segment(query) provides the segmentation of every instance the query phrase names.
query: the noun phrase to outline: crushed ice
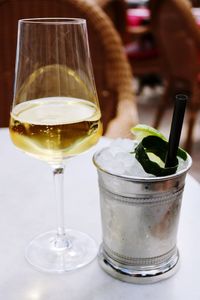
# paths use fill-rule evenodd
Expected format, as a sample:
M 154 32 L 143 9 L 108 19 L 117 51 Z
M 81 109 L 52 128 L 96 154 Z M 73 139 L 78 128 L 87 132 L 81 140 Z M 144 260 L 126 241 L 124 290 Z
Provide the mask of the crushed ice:
M 133 152 L 137 144 L 134 140 L 118 138 L 112 142 L 109 147 L 103 149 L 100 154 L 97 158 L 97 163 L 105 170 L 111 173 L 118 175 L 126 176 L 141 177 L 155 177 L 154 175 L 146 173 L 141 165 L 137 160 Z M 178 170 L 185 168 L 187 165 L 187 161 L 183 161 L 182 159 L 178 158 L 179 162 Z
M 104 169 L 112 173 L 117 175 L 121 175 L 139 177 L 154 177 L 154 175 L 148 174 L 146 173 L 139 162 L 138 162 L 133 153 L 137 143 L 132 140 L 128 139 L 126 139 L 118 138 L 111 143 L 109 147 L 105 148 L 98 157 L 97 160 L 98 164 Z

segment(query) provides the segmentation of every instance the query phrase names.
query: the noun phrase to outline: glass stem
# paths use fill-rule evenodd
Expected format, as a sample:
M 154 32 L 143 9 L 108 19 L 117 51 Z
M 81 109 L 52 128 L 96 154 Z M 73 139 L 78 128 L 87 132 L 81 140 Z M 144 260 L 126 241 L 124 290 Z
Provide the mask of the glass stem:
M 63 187 L 64 171 L 64 165 L 60 165 L 53 168 L 54 183 L 55 189 L 55 198 L 57 206 L 57 234 L 55 242 L 55 247 L 58 248 L 62 249 L 70 246 L 70 242 L 67 237 L 65 232 L 64 215 L 64 191 Z

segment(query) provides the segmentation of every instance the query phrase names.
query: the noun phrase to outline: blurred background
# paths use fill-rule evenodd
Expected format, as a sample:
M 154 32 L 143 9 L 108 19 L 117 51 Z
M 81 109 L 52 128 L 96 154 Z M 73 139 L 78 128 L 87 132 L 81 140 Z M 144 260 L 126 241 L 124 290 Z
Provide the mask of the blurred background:
M 17 29 L 17 21 L 22 18 L 39 17 L 79 17 L 87 19 L 88 32 L 96 85 L 101 108 L 104 127 L 104 134 L 111 138 L 122 137 L 129 137 L 129 128 L 138 123 L 142 123 L 159 128 L 168 138 L 172 115 L 174 98 L 176 94 L 186 94 L 189 98 L 181 140 L 181 146 L 187 149 L 192 156 L 194 162 L 190 173 L 200 182 L 200 71 L 199 67 L 200 59 L 200 1 L 178 0 L 49 0 L 0 0 L 0 34 L 1 38 L 0 57 L 0 127 L 8 127 L 10 107 L 12 102 L 15 60 L 15 56 Z
M 168 137 L 173 111 L 173 97 L 177 92 L 189 94 L 189 102 L 193 101 L 195 104 L 187 104 L 195 107 L 187 107 L 184 125 L 181 137 L 181 145 L 186 147 L 192 156 L 193 160 L 193 165 L 191 171 L 192 175 L 200 182 L 200 115 L 199 111 L 200 103 L 200 95 L 198 94 L 199 84 L 199 66 L 200 42 L 199 38 L 200 32 L 200 1 L 186 1 L 182 0 L 178 1 L 159 1 L 163 3 L 157 6 L 158 1 L 141 1 L 127 0 L 127 9 L 126 13 L 127 27 L 127 31 L 129 35 L 128 52 L 128 56 L 134 74 L 134 61 L 135 59 L 136 73 L 134 79 L 135 88 L 139 112 L 139 118 L 140 122 L 150 124 L 158 128 Z M 195 110 L 194 121 L 190 115 L 192 110 Z M 191 126 L 192 130 L 187 128 Z M 144 69 L 140 69 L 144 65 Z

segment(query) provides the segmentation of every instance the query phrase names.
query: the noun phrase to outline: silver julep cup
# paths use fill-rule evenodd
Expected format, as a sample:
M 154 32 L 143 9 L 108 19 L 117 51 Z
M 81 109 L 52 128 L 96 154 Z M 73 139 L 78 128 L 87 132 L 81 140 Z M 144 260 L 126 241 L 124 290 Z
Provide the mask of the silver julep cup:
M 128 176 L 119 176 L 106 171 L 97 163 L 98 157 L 102 150 L 94 154 L 93 161 L 97 169 L 98 175 L 100 199 L 103 238 L 98 257 L 100 266 L 108 273 L 115 278 L 128 282 L 135 283 L 149 283 L 156 282 L 169 277 L 175 273 L 178 267 L 179 257 L 179 252 L 177 248 L 177 235 L 182 196 L 184 188 L 186 174 L 192 163 L 192 159 L 188 155 L 188 162 L 186 168 L 180 171 L 175 174 L 164 177 L 140 178 L 136 178 Z

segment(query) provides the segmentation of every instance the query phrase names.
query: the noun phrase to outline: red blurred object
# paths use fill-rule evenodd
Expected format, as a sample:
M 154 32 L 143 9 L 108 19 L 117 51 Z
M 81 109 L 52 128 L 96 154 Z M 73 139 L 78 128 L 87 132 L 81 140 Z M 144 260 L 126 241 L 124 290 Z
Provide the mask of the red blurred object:
M 126 24 L 127 24 L 128 40 L 125 47 L 125 50 L 133 71 L 134 75 L 139 76 L 150 74 L 155 74 L 153 73 L 159 74 L 160 66 L 158 50 L 154 42 L 153 36 L 149 27 L 150 19 L 150 11 L 147 7 L 143 6 L 142 8 L 141 6 L 137 8 L 131 8 L 127 9 Z
M 145 47 L 145 44 L 141 44 L 138 42 L 134 42 L 125 46 L 125 50 L 128 57 L 130 58 L 145 59 L 152 58 L 158 56 L 158 49 L 154 46 L 150 44 L 147 43 Z
M 140 26 L 148 23 L 150 19 L 150 12 L 148 8 L 144 7 L 139 7 L 141 8 L 137 8 L 127 9 L 127 25 L 128 27 Z
M 150 21 L 151 16 L 150 11 L 147 7 L 140 7 L 138 8 L 133 8 L 127 9 L 126 22 L 127 26 L 129 27 L 133 27 L 145 25 L 149 23 Z M 195 18 L 198 25 L 200 26 L 200 8 L 196 7 L 194 8 L 192 8 L 192 13 Z
M 194 17 L 195 17 L 197 23 L 200 27 L 200 8 L 192 8 L 192 12 Z

